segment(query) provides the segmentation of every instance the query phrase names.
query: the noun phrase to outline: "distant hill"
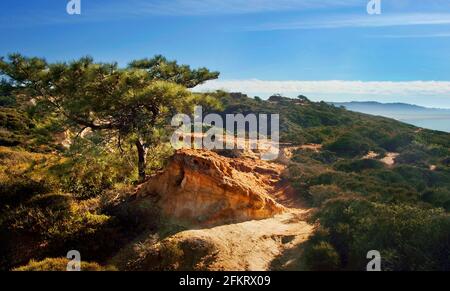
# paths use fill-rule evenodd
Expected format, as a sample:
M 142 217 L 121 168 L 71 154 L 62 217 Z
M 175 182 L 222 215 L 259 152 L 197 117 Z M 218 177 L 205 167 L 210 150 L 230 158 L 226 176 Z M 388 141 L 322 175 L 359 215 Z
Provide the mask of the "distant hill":
M 446 109 L 430 108 L 409 104 L 401 103 L 390 103 L 368 102 L 332 102 L 333 105 L 338 106 L 342 106 L 351 111 L 360 112 L 373 115 L 378 115 L 402 120 L 409 119 L 415 119 L 418 117 L 429 118 L 434 117 L 439 118 L 446 117 L 450 117 L 450 109 Z

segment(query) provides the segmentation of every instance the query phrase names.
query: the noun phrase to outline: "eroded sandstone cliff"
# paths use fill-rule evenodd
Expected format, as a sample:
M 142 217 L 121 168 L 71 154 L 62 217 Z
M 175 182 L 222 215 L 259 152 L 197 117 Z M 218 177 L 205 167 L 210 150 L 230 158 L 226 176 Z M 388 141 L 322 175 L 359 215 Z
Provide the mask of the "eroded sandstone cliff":
M 195 270 L 258 271 L 297 268 L 301 263 L 301 252 L 298 247 L 307 240 L 315 227 L 307 223 L 306 218 L 310 210 L 304 206 L 302 201 L 288 182 L 282 178 L 286 174 L 289 156 L 285 155 L 277 161 L 271 162 L 262 161 L 257 152 L 233 151 L 216 152 L 200 150 L 185 149 L 179 151 L 173 156 L 165 170 L 137 188 L 133 203 L 140 204 L 147 202 L 157 207 L 165 217 L 162 227 L 157 233 L 145 232 L 113 258 L 110 263 L 124 270 L 146 271 L 153 270 Z M 288 153 L 296 148 L 285 148 L 283 152 Z
M 178 151 L 173 157 L 165 170 L 161 173 L 153 177 L 146 183 L 140 186 L 137 192 L 137 197 L 154 197 L 165 216 L 193 224 L 209 225 L 229 223 L 268 218 L 284 212 L 285 208 L 274 200 L 269 193 L 274 193 L 281 179 L 280 175 L 284 167 L 278 164 L 265 162 L 249 158 L 237 158 L 231 159 L 210 151 L 187 149 Z

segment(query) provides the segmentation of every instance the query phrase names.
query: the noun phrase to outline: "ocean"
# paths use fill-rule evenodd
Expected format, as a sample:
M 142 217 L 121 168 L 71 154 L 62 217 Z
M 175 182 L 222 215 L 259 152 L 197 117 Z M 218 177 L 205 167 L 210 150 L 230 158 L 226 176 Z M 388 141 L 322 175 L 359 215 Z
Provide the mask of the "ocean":
M 400 119 L 402 122 L 414 125 L 415 126 L 433 130 L 448 132 L 450 133 L 450 118 L 438 119 L 434 118 L 430 118 L 428 119 Z

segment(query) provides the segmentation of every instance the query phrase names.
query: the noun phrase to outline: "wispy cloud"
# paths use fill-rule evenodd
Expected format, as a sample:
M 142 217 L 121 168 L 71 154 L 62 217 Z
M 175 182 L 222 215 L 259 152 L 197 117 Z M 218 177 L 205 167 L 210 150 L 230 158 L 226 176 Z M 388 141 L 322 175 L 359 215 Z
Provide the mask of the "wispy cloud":
M 196 88 L 196 90 L 203 91 L 224 89 L 238 91 L 268 93 L 296 93 L 300 92 L 309 93 L 321 93 L 328 94 L 332 93 L 347 94 L 382 95 L 403 95 L 412 96 L 415 94 L 426 95 L 445 94 L 450 96 L 450 82 L 446 81 L 417 81 L 401 82 L 381 81 L 377 82 L 349 81 L 332 80 L 328 81 L 268 81 L 253 79 L 251 80 L 221 80 L 211 81 Z
M 437 0 L 430 0 L 425 4 L 410 0 L 396 0 L 399 2 L 383 2 L 383 15 L 372 16 L 366 15 L 367 0 L 130 0 L 124 1 L 120 0 L 109 0 L 107 4 L 103 1 L 94 1 L 83 6 L 81 16 L 71 17 L 63 13 L 65 3 L 52 6 L 48 9 L 38 8 L 34 4 L 24 8 L 20 15 L 16 13 L 9 15 L 7 6 L 1 11 L 0 25 L 7 27 L 22 24 L 47 24 L 93 22 L 122 19 L 151 17 L 152 16 L 209 16 L 222 15 L 238 15 L 279 12 L 306 11 L 318 12 L 320 15 L 313 16 L 308 13 L 301 13 L 301 20 L 260 23 L 246 29 L 249 30 L 261 31 L 272 30 L 317 29 L 324 29 L 354 27 L 386 27 L 393 26 L 450 24 L 449 4 L 445 1 Z M 412 12 L 406 8 L 411 6 L 424 8 Z M 442 13 L 436 11 L 447 11 Z M 398 9 L 399 4 L 402 9 Z
M 279 22 L 267 23 L 247 28 L 250 30 L 262 31 L 275 30 L 288 30 L 311 29 L 325 29 L 348 28 L 354 28 L 385 27 L 431 25 L 443 25 L 450 24 L 450 13 L 410 13 L 406 14 L 389 14 L 376 16 L 362 15 L 339 15 L 323 17 L 319 20 L 314 18 L 299 20 L 301 21 Z
M 109 0 L 107 4 L 103 1 L 95 1 L 82 6 L 82 15 L 76 17 L 65 14 L 65 2 L 44 8 L 40 8 L 34 4 L 21 10 L 20 14 L 14 13 L 12 14 L 8 13 L 8 5 L 3 10 L 0 3 L 0 26 L 7 27 L 21 25 L 32 25 L 91 22 L 100 22 L 110 20 L 140 18 L 155 16 L 193 16 L 240 15 L 251 14 L 277 12 L 300 11 L 313 10 L 326 10 L 338 8 L 361 6 L 361 0 L 129 0 L 125 1 L 119 0 Z
M 374 82 L 333 80 L 327 81 L 267 81 L 254 79 L 252 80 L 221 80 L 211 81 L 195 88 L 195 91 L 204 92 L 219 90 L 224 90 L 234 92 L 243 92 L 252 95 L 268 95 L 276 93 L 284 94 L 288 96 L 294 96 L 301 94 L 315 96 L 326 99 L 330 101 L 369 100 L 389 101 L 393 102 L 400 101 L 431 106 L 442 107 L 450 107 L 450 81 L 418 81 L 398 82 L 384 81 Z M 434 98 L 432 101 L 430 97 Z
M 140 9 L 136 9 L 136 13 L 147 13 L 169 15 L 206 15 L 229 14 L 243 14 L 269 12 L 284 11 L 297 11 L 311 9 L 318 9 L 325 8 L 329 9 L 343 7 L 352 7 L 364 5 L 360 0 L 270 0 L 161 0 L 148 2 L 135 0 L 134 2 L 139 4 Z

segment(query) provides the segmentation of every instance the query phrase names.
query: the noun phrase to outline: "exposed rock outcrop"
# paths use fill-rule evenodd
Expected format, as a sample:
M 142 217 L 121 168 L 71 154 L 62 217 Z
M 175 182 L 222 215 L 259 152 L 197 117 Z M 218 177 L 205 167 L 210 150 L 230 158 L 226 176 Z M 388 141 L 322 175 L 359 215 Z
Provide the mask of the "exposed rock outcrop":
M 194 224 L 210 225 L 245 221 L 249 220 L 269 218 L 284 212 L 285 208 L 274 200 L 270 195 L 278 185 L 283 166 L 249 158 L 231 159 L 210 151 L 188 149 L 184 149 L 177 152 L 173 157 L 165 170 L 152 178 L 137 189 L 137 197 L 146 197 L 151 196 L 155 198 L 164 215 L 173 219 Z
M 134 202 L 138 204 L 150 200 L 168 218 L 172 220 L 161 233 L 149 234 L 145 233 L 121 251 L 111 260 L 111 264 L 117 266 L 122 270 L 145 271 L 163 270 L 232 271 L 256 271 L 296 269 L 301 262 L 302 253 L 298 251 L 298 247 L 307 240 L 315 228 L 306 221 L 310 209 L 304 207 L 303 203 L 287 180 L 282 179 L 288 166 L 280 161 L 268 162 L 261 160 L 256 152 L 238 151 L 215 152 L 200 150 L 185 149 L 177 152 L 172 158 L 165 170 L 140 186 L 136 191 L 137 198 Z

